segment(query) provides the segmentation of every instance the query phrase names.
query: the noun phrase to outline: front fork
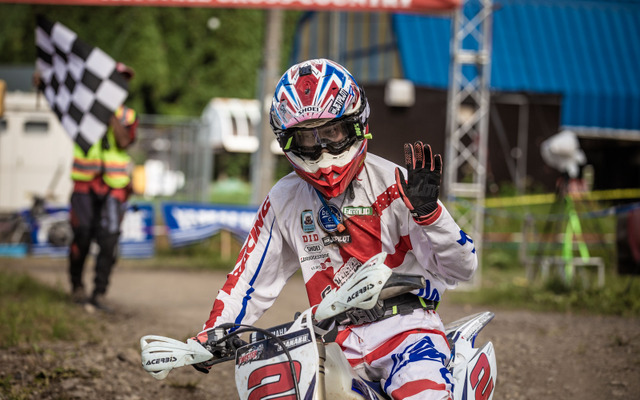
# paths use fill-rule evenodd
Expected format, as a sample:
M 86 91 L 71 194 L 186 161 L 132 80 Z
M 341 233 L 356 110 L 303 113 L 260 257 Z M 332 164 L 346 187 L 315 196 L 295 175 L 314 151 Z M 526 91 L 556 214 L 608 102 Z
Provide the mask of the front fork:
M 316 400 L 326 400 L 325 377 L 325 371 L 326 351 L 325 346 L 322 340 L 317 340 L 316 343 L 318 351 L 319 358 L 318 367 L 318 373 L 317 392 L 316 390 L 317 395 Z

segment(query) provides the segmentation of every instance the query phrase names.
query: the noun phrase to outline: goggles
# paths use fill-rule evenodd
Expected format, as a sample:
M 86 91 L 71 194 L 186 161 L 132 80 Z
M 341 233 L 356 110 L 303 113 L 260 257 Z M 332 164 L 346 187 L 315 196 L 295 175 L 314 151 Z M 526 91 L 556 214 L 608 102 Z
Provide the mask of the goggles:
M 348 149 L 358 138 L 354 129 L 348 129 L 352 125 L 347 121 L 341 120 L 332 123 L 313 128 L 293 129 L 286 139 L 286 143 L 283 150 L 292 152 L 297 155 L 302 156 L 311 160 L 317 160 L 325 150 L 333 155 L 339 155 Z

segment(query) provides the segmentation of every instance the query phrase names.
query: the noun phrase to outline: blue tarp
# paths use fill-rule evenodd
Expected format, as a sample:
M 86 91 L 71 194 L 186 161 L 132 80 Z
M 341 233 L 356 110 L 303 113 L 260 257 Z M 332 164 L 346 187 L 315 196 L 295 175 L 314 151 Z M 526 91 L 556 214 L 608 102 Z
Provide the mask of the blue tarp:
M 561 125 L 640 130 L 640 0 L 617 0 L 605 1 L 583 0 L 494 0 L 492 58 L 490 87 L 495 91 L 506 91 L 562 94 Z M 418 85 L 439 88 L 448 88 L 449 48 L 451 32 L 451 19 L 441 17 L 397 14 L 392 17 L 405 77 Z

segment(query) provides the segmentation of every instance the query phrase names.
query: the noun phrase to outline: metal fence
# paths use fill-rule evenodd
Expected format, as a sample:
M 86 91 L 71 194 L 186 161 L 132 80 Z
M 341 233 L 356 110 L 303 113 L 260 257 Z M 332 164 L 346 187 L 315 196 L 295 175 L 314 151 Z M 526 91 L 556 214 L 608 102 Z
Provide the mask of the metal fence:
M 162 197 L 163 193 L 167 196 L 184 201 L 193 201 L 202 202 L 208 200 L 212 171 L 212 155 L 211 148 L 200 118 L 151 115 L 141 115 L 137 133 L 136 141 L 130 152 L 136 165 L 145 167 L 146 183 L 145 187 L 149 191 L 150 179 L 156 178 L 160 191 L 151 197 Z M 154 178 L 150 177 L 151 169 L 151 163 L 161 168 L 154 168 Z

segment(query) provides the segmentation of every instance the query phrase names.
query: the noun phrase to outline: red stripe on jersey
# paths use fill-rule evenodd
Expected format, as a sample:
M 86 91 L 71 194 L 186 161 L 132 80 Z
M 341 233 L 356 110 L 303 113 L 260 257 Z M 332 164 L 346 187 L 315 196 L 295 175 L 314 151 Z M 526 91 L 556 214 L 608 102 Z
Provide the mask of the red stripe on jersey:
M 442 331 L 430 329 L 421 329 L 416 329 L 403 332 L 391 338 L 373 351 L 362 358 L 348 360 L 352 367 L 354 367 L 364 362 L 368 363 L 369 365 L 373 362 L 391 353 L 409 336 L 413 334 L 437 334 L 442 336 L 446 343 L 446 337 Z M 338 344 L 343 343 L 348 334 L 342 337 L 340 342 L 336 341 Z M 345 331 L 341 332 L 341 334 Z
M 346 219 L 344 223 L 352 239 L 351 243 L 339 246 L 342 259 L 346 261 L 353 257 L 357 258 L 360 262 L 364 262 L 382 251 L 381 232 L 381 226 L 380 217 L 383 211 L 390 206 L 393 201 L 399 198 L 399 195 L 396 184 L 393 184 L 378 196 L 372 206 L 375 215 L 365 216 L 353 216 Z M 408 248 L 406 243 L 401 242 L 396 247 L 397 258 L 401 261 L 394 266 L 400 265 L 404 258 L 404 254 L 411 248 L 410 243 Z
M 337 287 L 337 286 L 332 279 L 335 273 L 333 266 L 329 266 L 326 270 L 316 272 L 305 284 L 305 286 L 310 306 L 318 305 L 322 300 L 322 293 L 328 288 L 332 289 Z
M 347 232 L 351 237 L 351 243 L 341 244 L 339 249 L 342 259 L 346 262 L 353 256 L 362 263 L 374 256 L 382 251 L 381 230 L 381 225 L 380 218 L 374 214 L 370 216 L 354 216 L 347 218 L 344 222 Z
M 213 328 L 214 326 L 214 321 L 221 315 L 224 308 L 224 304 L 221 300 L 217 299 L 214 302 L 210 315 L 204 326 L 203 330 L 206 329 Z
M 403 263 L 405 256 L 408 251 L 412 249 L 412 245 L 410 239 L 408 235 L 404 236 L 401 236 L 399 241 L 396 245 L 394 254 L 388 254 L 388 255 L 384 263 L 391 268 L 395 268 Z
M 438 383 L 427 379 L 412 381 L 406 383 L 402 386 L 391 393 L 391 397 L 394 399 L 404 399 L 427 390 L 444 391 L 448 393 L 447 399 L 451 399 L 451 394 L 448 389 L 446 384 L 442 383 Z
M 344 350 L 343 342 L 344 344 L 344 342 L 352 332 L 352 328 L 351 326 L 347 326 L 344 330 L 338 332 L 337 336 L 336 334 L 335 342 Z
M 378 196 L 376 200 L 372 206 L 378 215 L 381 215 L 384 210 L 389 207 L 392 202 L 400 197 L 397 186 L 398 185 L 394 184 L 389 187 L 382 193 Z

